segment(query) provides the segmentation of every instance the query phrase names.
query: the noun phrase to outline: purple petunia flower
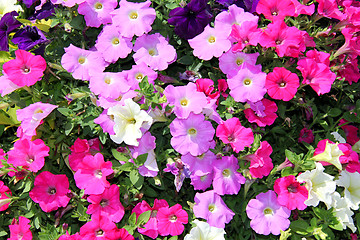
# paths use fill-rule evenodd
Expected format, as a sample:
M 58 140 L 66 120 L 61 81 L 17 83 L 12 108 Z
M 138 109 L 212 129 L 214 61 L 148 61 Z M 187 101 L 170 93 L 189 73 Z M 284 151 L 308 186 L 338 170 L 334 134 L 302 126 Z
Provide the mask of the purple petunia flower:
M 289 219 L 291 211 L 285 207 L 281 206 L 278 202 L 275 192 L 270 190 L 269 192 L 257 194 L 256 199 L 251 199 L 248 204 L 246 208 L 246 212 L 248 216 L 251 220 L 250 225 L 255 232 L 259 234 L 268 235 L 271 233 L 275 235 L 280 235 L 280 230 L 285 231 L 289 227 L 290 223 Z
M 18 16 L 18 13 L 14 11 L 12 12 L 7 13 L 1 18 L 0 23 L 0 51 L 9 51 L 8 38 L 9 33 L 13 32 L 16 29 L 21 26 L 21 23 L 17 20 L 16 20 L 15 16 Z
M 204 28 L 209 24 L 212 18 L 212 14 L 211 14 L 209 5 L 208 5 L 206 0 L 191 0 L 184 8 L 180 7 L 173 9 L 169 14 L 168 24 L 175 26 L 174 32 L 179 36 L 187 40 L 192 38 L 203 32 Z
M 29 16 L 29 20 L 33 20 L 37 19 L 39 20 L 43 19 L 48 18 L 54 14 L 55 12 L 55 7 L 56 9 L 58 5 L 54 5 L 51 1 L 47 1 L 49 2 L 45 2 L 43 5 L 39 5 L 34 9 L 36 9 L 35 13 L 30 17 Z
M 228 7 L 233 4 L 234 4 L 239 7 L 243 8 L 245 11 L 250 12 L 252 13 L 256 11 L 256 7 L 259 1 L 260 0 L 216 0 L 217 2 L 227 8 Z
M 22 1 L 25 5 L 28 9 L 29 8 L 37 1 L 35 0 L 22 0 Z
M 24 49 L 22 50 L 28 51 L 30 50 L 37 45 L 43 44 L 47 42 L 48 41 L 44 34 L 35 26 L 33 27 L 29 26 L 25 26 L 25 27 L 17 31 L 13 37 L 12 41 L 13 43 L 18 45 L 19 49 Z

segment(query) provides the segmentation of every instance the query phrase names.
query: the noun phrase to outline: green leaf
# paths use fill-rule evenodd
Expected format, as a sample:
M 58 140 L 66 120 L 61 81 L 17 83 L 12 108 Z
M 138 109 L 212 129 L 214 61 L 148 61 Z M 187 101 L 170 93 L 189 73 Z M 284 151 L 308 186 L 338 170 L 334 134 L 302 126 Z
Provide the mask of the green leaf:
M 331 117 L 335 117 L 339 116 L 342 112 L 342 110 L 338 108 L 332 108 L 328 113 L 329 116 Z
M 144 213 L 140 214 L 137 220 L 137 225 L 138 227 L 145 224 L 149 221 L 151 215 L 151 211 L 145 211 L 147 212 L 142 212 Z
M 309 227 L 308 223 L 306 221 L 302 220 L 295 220 L 297 221 L 292 221 L 290 224 L 290 228 L 297 233 L 301 235 L 307 235 L 309 232 L 307 230 Z
M 145 162 L 147 159 L 148 153 L 144 153 L 146 154 L 139 155 L 135 160 L 134 158 L 134 163 L 138 166 L 142 166 Z
M 167 240 L 177 240 L 178 238 L 178 236 L 172 236 L 172 237 Z
M 0 231 L 0 237 L 4 236 L 8 234 L 6 231 Z
M 143 184 L 144 180 L 143 176 L 140 175 L 138 171 L 139 170 L 132 170 L 129 175 L 130 181 L 137 189 L 141 189 Z
M 71 112 L 72 114 L 72 110 L 68 108 L 57 108 L 57 109 L 61 114 L 65 116 L 69 116 L 70 114 Z
M 119 170 L 129 172 L 134 169 L 134 167 L 133 163 L 128 162 L 119 167 Z
M 74 126 L 74 124 L 75 123 L 67 122 L 64 127 L 65 129 L 65 135 L 69 135 L 71 132 Z
M 177 62 L 184 65 L 191 65 L 194 61 L 194 57 L 190 55 L 187 55 L 183 56 L 179 59 L 178 58 Z
M 112 154 L 116 160 L 121 161 L 128 162 L 129 159 L 123 154 L 119 152 L 115 149 L 111 149 Z
M 129 218 L 128 222 L 130 226 L 136 226 L 136 213 L 132 213 Z

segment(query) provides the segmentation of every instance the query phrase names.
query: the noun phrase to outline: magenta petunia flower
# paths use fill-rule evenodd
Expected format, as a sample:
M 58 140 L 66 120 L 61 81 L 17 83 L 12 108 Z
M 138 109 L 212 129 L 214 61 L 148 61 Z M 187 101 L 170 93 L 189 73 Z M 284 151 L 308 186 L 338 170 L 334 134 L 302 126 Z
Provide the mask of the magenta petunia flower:
M 108 186 L 109 188 L 110 184 L 106 179 L 107 176 L 113 173 L 112 165 L 111 161 L 105 162 L 102 153 L 98 153 L 93 156 L 89 155 L 85 156 L 82 162 L 78 166 L 78 171 L 74 174 L 74 178 L 78 188 L 86 190 L 83 192 L 86 194 L 102 194 L 105 190 Z
M 243 111 L 245 115 L 249 122 L 254 123 L 261 127 L 264 127 L 268 125 L 272 125 L 276 119 L 277 117 L 276 111 L 278 110 L 276 103 L 270 100 L 264 98 L 260 101 L 254 103 L 250 102 L 250 104 L 249 102 L 250 108 L 248 108 Z
M 80 238 L 83 240 L 113 240 L 116 233 L 118 229 L 116 226 L 109 218 L 99 215 L 100 216 L 94 218 L 89 222 L 83 225 L 80 229 Z
M 204 31 L 192 39 L 188 40 L 190 47 L 194 49 L 193 54 L 197 57 L 203 60 L 209 60 L 215 57 L 220 57 L 224 52 L 228 51 L 231 47 L 231 42 L 228 37 L 229 33 L 225 30 L 219 27 L 217 28 L 213 28 L 208 25 L 204 30 Z
M 197 114 L 201 113 L 203 109 L 207 104 L 207 98 L 203 92 L 198 92 L 195 84 L 190 82 L 186 86 L 182 86 L 174 87 L 173 85 L 169 85 L 165 88 L 164 93 L 169 104 L 174 106 L 173 110 L 175 114 L 178 118 L 187 118 L 191 112 Z
M 202 173 L 207 173 L 212 172 L 213 168 L 213 163 L 216 159 L 216 157 L 214 153 L 209 150 L 204 153 L 200 155 L 196 156 L 192 156 L 190 153 L 183 155 L 182 155 L 181 159 L 184 164 L 188 166 L 190 172 L 195 173 L 199 172 Z
M 20 87 L 27 86 L 31 86 L 41 79 L 46 68 L 46 63 L 45 59 L 41 56 L 37 55 L 35 56 L 29 52 L 19 49 L 15 51 L 16 58 L 7 62 L 3 66 L 3 70 L 7 76 L 9 80 L 15 84 Z
M 253 133 L 251 129 L 250 128 L 246 128 L 242 126 L 238 118 L 233 117 L 233 118 L 227 120 L 223 122 L 219 125 L 218 126 L 216 130 L 216 136 L 226 144 L 229 143 L 235 152 L 239 153 L 237 152 L 244 150 L 245 147 L 248 147 L 253 143 L 254 139 Z
M 46 212 L 50 212 L 56 210 L 60 207 L 65 207 L 69 203 L 70 199 L 67 195 L 69 192 L 69 183 L 68 178 L 64 175 L 55 175 L 47 171 L 43 171 L 35 179 L 34 183 L 34 187 L 29 193 L 30 198 L 35 202 L 39 204 L 42 210 Z
M 194 156 L 200 155 L 206 152 L 210 148 L 213 137 L 215 131 L 210 122 L 206 121 L 204 116 L 202 114 L 198 115 L 191 113 L 187 119 L 180 119 L 176 118 L 170 125 L 170 131 L 172 136 L 171 144 L 175 150 L 182 154 L 186 154 L 189 153 Z
M 0 212 L 5 210 L 9 207 L 11 200 L 6 194 L 11 195 L 12 195 L 11 190 L 3 183 L 5 182 L 0 181 Z
M 167 69 L 168 65 L 174 62 L 177 56 L 175 48 L 171 45 L 168 42 L 165 38 L 158 33 L 148 35 L 147 34 L 137 38 L 133 49 L 135 53 L 133 56 L 135 63 L 138 64 L 144 63 L 148 65 L 152 69 L 161 71 Z
M 120 0 L 120 8 L 116 9 L 111 13 L 113 22 L 119 29 L 121 33 L 124 37 L 132 38 L 135 35 L 140 36 L 151 31 L 151 25 L 156 18 L 156 14 L 155 9 L 150 7 L 151 1 L 140 2 L 138 3 L 133 2 L 129 2 L 125 0 Z
M 30 230 L 31 225 L 29 224 L 30 222 L 30 220 L 25 217 L 21 216 L 20 215 L 18 220 L 14 219 L 12 224 L 10 226 L 9 224 L 10 234 L 10 238 L 6 239 L 9 240 L 20 240 L 18 239 L 25 240 L 31 240 L 33 236 L 32 237 L 32 233 Z
M 270 156 L 272 152 L 272 148 L 270 144 L 266 141 L 264 141 L 260 143 L 260 147 L 258 148 L 254 154 L 248 155 L 243 158 L 250 161 L 250 168 L 249 166 L 250 173 L 253 178 L 263 178 L 264 176 L 268 176 L 273 168 L 272 158 L 271 160 Z
M 225 224 L 229 223 L 232 219 L 235 214 L 226 205 L 219 195 L 214 192 L 216 191 L 213 190 L 202 193 L 196 193 L 195 198 L 195 204 L 193 208 L 194 213 L 196 218 L 201 218 L 206 219 L 210 226 L 221 228 L 225 228 Z
M 112 63 L 116 62 L 120 58 L 125 58 L 131 53 L 133 46 L 131 42 L 131 38 L 127 38 L 123 37 L 119 28 L 113 24 L 109 25 L 105 25 L 102 31 L 99 35 L 96 42 L 95 46 L 97 50 L 101 53 L 103 57 L 106 62 Z
M 237 74 L 231 78 L 229 78 L 227 82 L 229 86 L 230 90 L 230 94 L 234 99 L 235 101 L 240 102 L 244 102 L 248 101 L 255 102 L 260 101 L 266 93 L 265 83 L 266 79 L 266 73 L 260 71 L 258 67 L 249 65 L 246 65 L 243 69 L 239 70 Z
M 53 105 L 48 103 L 36 102 L 22 109 L 18 109 L 16 112 L 18 121 L 21 121 L 21 125 L 24 136 L 25 135 L 30 137 L 36 135 L 36 128 L 41 124 L 43 119 L 47 117 L 54 109 L 58 107 L 57 105 Z
M 85 20 L 87 26 L 99 28 L 101 24 L 108 24 L 112 22 L 112 19 L 110 13 L 111 12 L 116 8 L 118 3 L 117 0 L 87 0 L 78 5 L 78 13 L 84 15 Z
M 295 95 L 299 86 L 299 79 L 297 75 L 282 67 L 275 67 L 272 72 L 267 75 L 265 85 L 267 92 L 271 98 L 280 100 L 287 101 L 291 100 Z
M 113 128 L 115 124 L 113 117 L 108 115 L 107 113 L 107 109 L 105 109 L 95 120 L 94 118 L 94 123 L 99 124 L 103 130 L 103 132 L 106 132 L 110 134 L 111 135 L 115 135 L 115 130 L 114 132 Z
M 247 216 L 251 219 L 250 226 L 255 232 L 259 234 L 268 235 L 271 233 L 275 235 L 280 235 L 280 230 L 285 231 L 289 227 L 290 223 L 289 219 L 291 211 L 285 207 L 281 206 L 278 202 L 275 192 L 270 190 L 269 192 L 257 194 L 256 199 L 251 199 L 247 205 L 246 210 Z
M 78 166 L 82 161 L 85 156 L 90 155 L 94 155 L 100 150 L 99 145 L 100 147 L 100 143 L 98 139 L 93 139 L 89 140 L 77 138 L 72 146 L 70 147 L 71 153 L 68 158 L 70 167 L 73 171 L 77 171 L 78 170 Z
M 7 154 L 8 154 L 8 163 L 12 164 L 16 167 L 21 166 L 26 167 L 29 171 L 36 172 L 40 170 L 44 165 L 45 161 L 45 157 L 49 156 L 49 152 L 50 148 L 40 139 L 32 141 L 26 138 L 16 141 L 14 145 L 14 149 L 10 150 Z
M 195 186 L 194 187 L 194 190 L 200 190 L 204 191 L 211 186 L 213 179 L 214 175 L 214 171 L 212 170 L 211 172 L 205 173 L 199 172 L 191 173 L 191 177 L 190 175 L 191 181 L 191 185 Z
M 92 194 L 86 199 L 92 204 L 88 206 L 87 214 L 92 214 L 92 218 L 100 215 L 108 218 L 112 221 L 117 223 L 123 218 L 124 214 L 124 208 L 121 203 L 119 199 L 120 195 L 118 185 L 112 184 L 109 188 L 105 188 L 105 191 L 101 194 Z
M 186 211 L 181 208 L 183 207 L 179 204 L 177 204 L 173 206 L 169 208 L 170 207 L 163 207 L 159 209 L 157 213 L 158 227 L 159 234 L 162 236 L 166 236 L 170 234 L 172 236 L 176 236 L 181 234 L 184 230 L 184 225 L 182 224 L 187 224 L 188 222 L 188 215 Z
M 278 196 L 277 200 L 279 204 L 286 207 L 290 210 L 299 209 L 299 210 L 303 210 L 308 206 L 304 204 L 304 201 L 308 199 L 308 191 L 306 187 L 305 186 L 301 186 L 299 182 L 296 180 L 294 175 L 290 175 L 288 176 L 282 177 L 277 179 L 274 183 L 274 190 L 277 194 Z
M 220 195 L 229 194 L 238 194 L 242 184 L 244 184 L 246 180 L 241 174 L 237 172 L 239 168 L 238 160 L 232 155 L 230 156 L 225 156 L 220 160 L 215 160 L 213 165 L 214 167 L 214 172 L 213 187 L 215 192 Z
M 129 233 L 126 229 L 122 228 L 121 229 L 117 229 L 116 231 L 113 239 L 118 240 L 134 240 L 134 237 L 131 235 Z
M 65 49 L 65 54 L 62 56 L 61 63 L 64 69 L 70 72 L 75 79 L 88 80 L 90 79 L 90 74 L 94 72 L 102 72 L 105 70 L 106 64 L 103 58 L 101 53 L 97 51 L 93 51 L 82 49 L 70 44 L 70 46 Z
M 260 14 L 262 13 L 265 17 L 266 18 L 273 21 L 275 19 L 283 19 L 287 16 L 294 16 L 295 14 L 295 6 L 291 0 L 274 1 L 260 0 L 256 8 L 256 12 Z

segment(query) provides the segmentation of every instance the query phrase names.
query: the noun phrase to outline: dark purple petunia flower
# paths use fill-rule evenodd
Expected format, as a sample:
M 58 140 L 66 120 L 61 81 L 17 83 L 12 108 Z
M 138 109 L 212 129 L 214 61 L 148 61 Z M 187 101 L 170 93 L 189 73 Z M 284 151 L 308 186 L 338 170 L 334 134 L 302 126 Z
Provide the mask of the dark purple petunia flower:
M 175 26 L 174 31 L 177 35 L 184 39 L 191 39 L 201 33 L 204 29 L 210 22 L 212 18 L 212 14 L 211 14 L 209 5 L 207 4 L 207 0 L 191 0 L 184 8 L 180 7 L 174 9 L 170 12 L 169 16 L 168 23 Z
M 38 0 L 23 0 L 23 2 L 27 8 L 29 8 Z
M 51 16 L 55 13 L 55 8 L 58 6 L 53 4 L 49 1 L 48 1 L 43 5 L 42 5 L 41 9 L 38 10 L 28 19 L 32 20 L 36 19 L 40 20 L 45 18 L 49 18 Z
M 239 7 L 243 8 L 245 11 L 250 12 L 252 13 L 256 11 L 256 7 L 259 1 L 260 0 L 217 0 L 217 2 L 227 8 L 231 5 L 234 4 L 238 6 Z
M 37 27 L 25 26 L 25 27 L 17 31 L 14 35 L 12 41 L 13 43 L 18 45 L 19 49 L 21 49 L 27 51 L 31 50 L 31 49 L 37 45 L 42 45 L 48 41 L 46 37 L 44 35 Z
M 8 39 L 8 35 L 20 26 L 23 25 L 17 20 L 16 20 L 15 16 L 18 16 L 18 13 L 15 11 L 7 13 L 1 18 L 0 23 L 0 51 L 9 51 Z

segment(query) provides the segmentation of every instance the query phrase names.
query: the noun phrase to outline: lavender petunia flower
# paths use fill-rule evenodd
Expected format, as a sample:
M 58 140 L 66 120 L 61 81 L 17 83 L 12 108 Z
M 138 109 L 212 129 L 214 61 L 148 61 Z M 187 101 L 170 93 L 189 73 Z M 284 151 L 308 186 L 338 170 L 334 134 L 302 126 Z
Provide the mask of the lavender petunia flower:
M 25 26 L 25 27 L 17 31 L 13 37 L 12 41 L 13 43 L 18 45 L 19 49 L 21 49 L 27 51 L 31 50 L 33 48 L 37 45 L 45 44 L 48 41 L 44 34 L 36 26 L 32 27 L 30 26 Z
M 18 16 L 18 13 L 14 11 L 6 14 L 1 18 L 0 23 L 0 51 L 9 51 L 8 38 L 9 33 L 13 32 L 16 29 L 21 26 L 21 23 L 17 20 L 16 20 L 15 16 Z
M 175 26 L 174 32 L 179 36 L 187 40 L 192 38 L 203 32 L 204 28 L 209 24 L 212 18 L 212 14 L 211 14 L 209 6 L 206 0 L 191 0 L 184 8 L 180 7 L 173 9 L 169 14 L 168 24 Z

